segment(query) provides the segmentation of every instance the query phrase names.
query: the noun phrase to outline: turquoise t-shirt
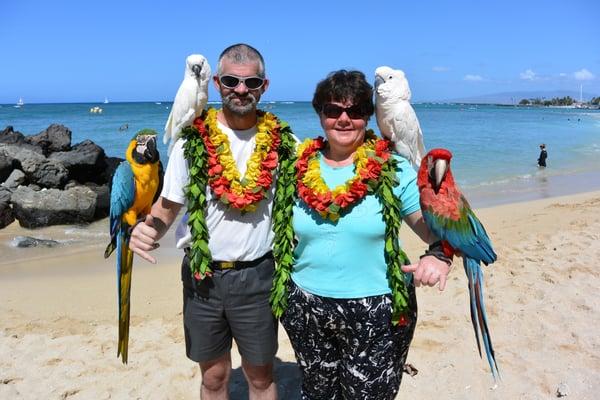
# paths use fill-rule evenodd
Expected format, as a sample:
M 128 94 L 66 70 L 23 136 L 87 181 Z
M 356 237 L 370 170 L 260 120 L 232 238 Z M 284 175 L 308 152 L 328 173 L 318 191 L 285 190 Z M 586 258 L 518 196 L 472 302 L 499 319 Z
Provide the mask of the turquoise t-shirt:
M 373 194 L 368 194 L 346 214 L 335 223 L 324 219 L 315 211 L 310 208 L 299 198 L 293 209 L 293 226 L 298 241 L 294 253 L 296 262 L 291 276 L 293 281 L 301 288 L 318 296 L 337 298 L 358 298 L 391 293 L 386 275 L 387 269 L 384 256 L 384 242 L 385 226 L 382 215 L 382 207 L 377 197 Z M 420 210 L 418 189 L 416 183 L 416 172 L 404 157 L 393 155 L 398 161 L 397 174 L 399 185 L 394 188 L 394 193 L 402 202 L 401 212 L 403 217 Z M 354 176 L 354 166 L 334 167 L 327 165 L 321 157 L 320 162 L 321 174 L 328 187 L 333 188 L 343 183 Z

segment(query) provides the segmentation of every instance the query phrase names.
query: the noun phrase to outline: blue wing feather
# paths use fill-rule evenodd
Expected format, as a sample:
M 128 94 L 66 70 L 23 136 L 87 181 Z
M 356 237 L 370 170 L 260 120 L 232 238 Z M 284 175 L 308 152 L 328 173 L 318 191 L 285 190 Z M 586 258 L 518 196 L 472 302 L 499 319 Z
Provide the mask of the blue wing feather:
M 109 212 L 110 222 L 111 236 L 114 236 L 119 228 L 122 216 L 134 203 L 135 195 L 135 181 L 133 172 L 130 165 L 127 161 L 123 161 L 117 168 L 113 177 L 110 202 L 110 214 Z
M 482 261 L 486 265 L 494 262 L 497 258 L 488 235 L 483 226 L 474 213 L 465 202 L 462 210 L 460 220 L 454 221 L 447 217 L 433 213 L 428 210 L 423 211 L 423 215 L 426 222 L 430 229 L 440 238 L 447 241 L 452 247 L 459 250 L 463 253 L 472 258 Z

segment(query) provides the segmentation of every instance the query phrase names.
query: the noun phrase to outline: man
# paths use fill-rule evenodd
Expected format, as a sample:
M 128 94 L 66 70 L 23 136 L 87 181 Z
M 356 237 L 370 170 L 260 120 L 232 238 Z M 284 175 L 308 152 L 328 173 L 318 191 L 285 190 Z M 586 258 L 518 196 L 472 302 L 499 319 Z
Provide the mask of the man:
M 265 75 L 264 59 L 257 50 L 246 44 L 236 44 L 225 49 L 219 58 L 218 71 L 212 80 L 222 99 L 223 109 L 210 110 L 194 123 L 196 136 L 184 136 L 187 140 L 180 139 L 175 145 L 166 170 L 163 191 L 144 222 L 138 224 L 132 232 L 130 248 L 147 261 L 156 262 L 149 252 L 158 246 L 157 242 L 165 233 L 185 203 L 188 210 L 176 232 L 177 247 L 187 249 L 182 266 L 182 278 L 184 290 L 184 323 L 187 357 L 199 363 L 202 375 L 201 399 L 228 399 L 228 383 L 231 371 L 231 345 L 234 338 L 242 358 L 242 368 L 248 381 L 250 399 L 277 399 L 273 373 L 273 362 L 277 349 L 277 322 L 274 318 L 268 301 L 274 267 L 272 252 L 273 232 L 271 228 L 272 202 L 275 189 L 274 178 L 277 156 L 268 159 L 278 144 L 264 145 L 264 141 L 276 136 L 265 130 L 264 114 L 257 112 L 257 103 L 270 84 Z M 193 157 L 199 146 L 207 152 L 205 167 L 200 170 L 190 168 L 199 159 Z M 206 178 L 204 186 L 193 197 L 191 187 L 203 173 Z M 208 242 L 209 257 L 193 252 L 206 250 L 201 241 Z M 206 192 L 206 204 L 197 194 Z M 198 221 L 205 223 L 206 231 L 198 226 Z M 202 131 L 202 142 L 194 142 Z M 189 176 L 189 170 L 198 171 L 195 176 Z M 209 261 L 213 260 L 201 268 L 202 260 Z M 262 181 L 251 180 L 260 174 Z M 191 143 L 202 143 L 195 147 Z

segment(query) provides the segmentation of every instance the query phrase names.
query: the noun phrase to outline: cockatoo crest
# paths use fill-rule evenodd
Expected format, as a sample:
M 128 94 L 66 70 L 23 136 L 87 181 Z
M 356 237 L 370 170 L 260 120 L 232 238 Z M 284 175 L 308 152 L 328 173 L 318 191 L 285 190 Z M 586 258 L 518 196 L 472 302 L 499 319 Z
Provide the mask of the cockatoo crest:
M 390 68 L 386 66 L 376 68 L 375 74 L 376 110 L 377 123 L 382 135 L 392 141 L 397 152 L 418 167 L 425 152 L 422 133 L 417 117 L 410 103 L 411 93 L 408 82 L 403 71 Z
M 163 139 L 165 144 L 169 143 L 168 153 L 170 154 L 174 144 L 179 137 L 182 129 L 191 125 L 195 118 L 199 116 L 206 105 L 208 100 L 208 86 L 211 75 L 211 69 L 209 64 L 205 57 L 199 54 L 193 54 L 187 57 L 184 78 L 176 94 L 173 104 L 172 109 L 165 126 L 165 133 Z

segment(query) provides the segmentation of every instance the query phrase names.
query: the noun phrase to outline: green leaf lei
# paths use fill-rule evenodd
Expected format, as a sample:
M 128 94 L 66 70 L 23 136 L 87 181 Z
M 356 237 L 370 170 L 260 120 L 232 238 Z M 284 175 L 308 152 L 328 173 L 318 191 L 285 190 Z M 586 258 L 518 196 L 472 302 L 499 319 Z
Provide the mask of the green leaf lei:
M 401 212 L 401 201 L 393 192 L 393 187 L 398 184 L 396 173 L 397 161 L 391 156 L 386 163 L 382 167 L 382 171 L 380 179 L 380 183 L 375 192 L 381 203 L 383 208 L 382 212 L 385 225 L 385 238 L 384 253 L 387 266 L 387 276 L 389 285 L 392 292 L 392 323 L 397 324 L 401 321 L 402 317 L 408 315 L 408 300 L 409 296 L 406 284 L 404 272 L 400 269 L 401 265 L 405 265 L 409 264 L 409 258 L 399 245 L 398 236 L 401 226 L 402 221 Z
M 273 223 L 274 239 L 273 252 L 276 263 L 270 299 L 270 303 L 275 317 L 280 318 L 287 306 L 287 285 L 294 264 L 293 251 L 294 247 L 293 214 L 293 207 L 295 203 L 296 191 L 296 174 L 295 170 L 296 156 L 296 143 L 290 134 L 282 135 L 279 151 L 279 170 L 277 178 L 277 184 L 273 206 Z M 292 132 L 287 125 L 282 124 L 282 132 Z
M 192 237 L 189 256 L 190 268 L 194 277 L 198 276 L 201 279 L 212 272 L 209 266 L 212 260 L 212 257 L 208 245 L 209 235 L 205 217 L 205 213 L 207 201 L 206 196 L 206 188 L 208 181 L 207 153 L 201 136 L 196 128 L 192 125 L 187 127 L 182 130 L 182 135 L 186 141 L 184 145 L 184 156 L 188 162 L 189 170 L 189 182 L 185 189 L 188 213 L 189 217 L 188 222 Z M 201 118 L 205 117 L 203 112 Z
M 212 258 L 208 245 L 209 236 L 205 216 L 207 202 L 206 195 L 206 189 L 208 182 L 208 172 L 207 153 L 201 136 L 196 128 L 192 125 L 183 129 L 182 134 L 186 141 L 184 145 L 184 154 L 189 166 L 189 182 L 185 190 L 189 217 L 188 224 L 190 228 L 192 239 L 189 256 L 192 275 L 198 279 L 202 279 L 213 272 L 210 268 Z M 295 141 L 292 135 L 292 131 L 287 123 L 278 119 L 279 131 L 281 142 L 278 149 L 279 166 L 273 210 L 273 228 L 275 235 L 274 257 L 277 265 L 275 275 L 283 269 L 290 271 L 293 263 L 293 236 L 291 212 L 294 203 L 295 185 L 295 176 L 294 172 L 295 158 Z M 200 118 L 204 119 L 204 112 Z

